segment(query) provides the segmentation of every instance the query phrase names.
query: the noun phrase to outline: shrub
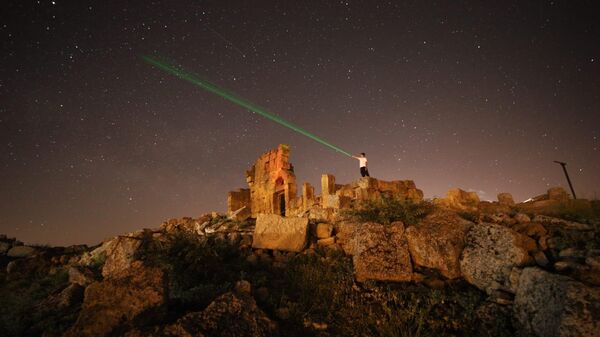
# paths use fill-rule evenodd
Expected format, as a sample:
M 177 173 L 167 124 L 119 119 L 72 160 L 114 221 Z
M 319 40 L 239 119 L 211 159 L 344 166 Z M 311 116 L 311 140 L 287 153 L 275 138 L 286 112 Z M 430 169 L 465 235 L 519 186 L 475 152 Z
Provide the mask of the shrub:
M 428 201 L 415 202 L 408 200 L 403 201 L 391 197 L 385 196 L 378 200 L 371 200 L 363 201 L 357 208 L 346 211 L 342 214 L 346 217 L 362 222 L 376 222 L 386 224 L 396 221 L 401 221 L 407 225 L 415 225 L 420 220 L 433 211 L 433 204 Z
M 475 212 L 472 212 L 465 211 L 461 212 L 458 212 L 457 214 L 464 219 L 472 222 L 477 223 L 479 218 L 479 214 Z
M 209 238 L 201 237 L 184 232 L 177 232 L 167 242 L 155 241 L 137 254 L 136 258 L 143 260 L 149 265 L 158 266 L 166 270 L 169 278 L 169 294 L 176 307 L 176 311 L 195 310 L 203 308 L 211 302 L 214 298 L 230 289 L 239 278 L 242 268 L 239 249 L 226 240 L 219 240 L 213 237 Z

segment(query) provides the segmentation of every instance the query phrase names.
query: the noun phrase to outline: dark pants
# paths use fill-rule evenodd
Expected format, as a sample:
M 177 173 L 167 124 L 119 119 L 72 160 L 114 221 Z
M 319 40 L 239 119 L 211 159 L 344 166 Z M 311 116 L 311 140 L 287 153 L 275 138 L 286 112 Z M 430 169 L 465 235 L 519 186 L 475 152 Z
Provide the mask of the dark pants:
M 360 172 L 362 177 L 366 177 L 364 176 L 370 177 L 367 167 L 360 167 Z

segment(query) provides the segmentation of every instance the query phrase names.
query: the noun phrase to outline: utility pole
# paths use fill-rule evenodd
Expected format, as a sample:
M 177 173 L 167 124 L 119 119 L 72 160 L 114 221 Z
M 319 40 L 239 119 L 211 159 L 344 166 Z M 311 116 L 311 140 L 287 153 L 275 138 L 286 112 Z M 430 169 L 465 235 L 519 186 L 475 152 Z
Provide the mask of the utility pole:
M 572 193 L 573 197 L 573 199 L 577 199 L 576 196 L 575 192 L 570 179 L 566 168 L 566 164 L 565 162 L 555 161 L 554 162 L 561 165 Z

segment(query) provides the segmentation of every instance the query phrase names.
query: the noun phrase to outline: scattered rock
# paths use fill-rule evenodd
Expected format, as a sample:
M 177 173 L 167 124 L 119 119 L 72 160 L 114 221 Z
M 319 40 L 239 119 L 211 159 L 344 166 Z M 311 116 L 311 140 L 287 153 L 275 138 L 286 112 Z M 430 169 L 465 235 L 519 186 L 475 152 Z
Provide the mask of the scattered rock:
M 365 223 L 360 226 L 356 232 L 353 241 L 355 247 L 352 249 L 355 254 L 353 258 L 354 269 L 357 281 L 362 282 L 366 280 L 395 281 L 410 281 L 412 278 L 412 266 L 406 238 L 404 231 L 404 225 L 400 222 L 395 222 L 389 225 L 385 225 L 374 223 Z
M 318 223 L 316 227 L 316 235 L 318 239 L 323 239 L 331 237 L 333 229 L 333 225 L 332 225 L 328 223 Z
M 522 223 L 527 223 L 531 222 L 531 220 L 529 216 L 523 213 L 517 213 L 514 217 L 515 220 L 519 223 L 524 224 Z
M 441 289 L 445 288 L 445 283 L 444 281 L 437 278 L 429 278 L 423 280 L 424 284 L 430 288 L 435 289 Z
M 318 330 L 323 331 L 328 329 L 328 324 L 323 322 L 312 322 L 312 327 L 316 330 Z
M 538 337 L 555 336 L 597 336 L 600 328 L 600 320 L 598 316 L 600 312 L 600 289 L 588 287 L 565 276 L 548 273 L 536 267 L 524 269 L 521 275 L 513 306 L 514 314 L 519 327 L 525 332 Z
M 307 240 L 308 222 L 308 218 L 299 218 L 283 217 L 273 214 L 259 214 L 256 221 L 256 225 L 252 247 L 257 248 L 273 249 L 280 250 L 300 252 L 306 245 Z
M 12 246 L 10 243 L 2 241 L 0 241 L 0 255 L 5 255 Z
M 11 261 L 7 264 L 6 269 L 6 273 L 9 274 L 13 274 L 18 269 L 19 261 L 15 260 L 16 261 Z
M 36 248 L 29 246 L 15 246 L 11 248 L 7 252 L 6 256 L 14 258 L 19 258 L 28 257 L 33 255 L 37 252 Z
M 548 267 L 550 263 L 547 257 L 543 251 L 538 251 L 533 255 L 534 259 L 539 266 L 544 267 Z
M 235 286 L 235 290 L 236 294 L 241 295 L 245 294 L 246 295 L 250 295 L 252 291 L 252 287 L 251 283 L 245 280 L 240 280 L 242 281 L 238 281 Z
M 488 293 L 495 289 L 500 289 L 515 292 L 509 278 L 512 267 L 523 266 L 533 261 L 528 253 L 528 248 L 527 240 L 532 240 L 508 228 L 496 224 L 482 223 L 471 227 L 467 234 L 466 245 L 461 257 L 460 264 L 461 271 L 465 280 Z
M 513 227 L 514 230 L 520 233 L 533 238 L 539 239 L 547 235 L 547 231 L 543 225 L 537 222 L 524 222 L 526 223 L 521 223 Z
M 439 270 L 441 274 L 450 279 L 461 277 L 459 259 L 465 244 L 465 237 L 467 232 L 473 224 L 468 221 L 463 219 L 454 213 L 436 213 L 429 216 L 416 226 L 409 227 L 406 231 L 406 235 L 411 256 L 415 265 Z
M 317 244 L 318 246 L 327 247 L 332 245 L 335 244 L 335 237 L 328 237 L 330 238 L 319 239 L 317 242 Z
M 571 247 L 570 248 L 566 248 L 560 251 L 559 253 L 559 257 L 565 259 L 584 259 L 585 257 L 585 251 L 576 249 Z
M 211 303 L 204 311 L 188 313 L 173 324 L 164 329 L 164 334 L 168 336 L 226 336 L 257 337 L 278 336 L 278 325 L 268 317 L 256 304 L 255 300 L 250 296 L 242 296 L 231 293 L 227 293 L 220 296 Z
M 141 261 L 135 261 L 130 265 L 129 269 L 113 274 L 112 278 L 90 284 L 85 290 L 84 301 L 78 318 L 74 325 L 65 333 L 63 337 L 108 336 L 116 329 L 130 324 L 135 319 L 148 323 L 160 315 L 162 306 L 165 304 L 167 296 L 165 274 L 159 269 L 144 266 Z
M 554 268 L 556 271 L 563 272 L 575 270 L 577 270 L 579 266 L 578 264 L 572 261 L 559 261 L 554 263 Z
M 588 256 L 585 261 L 585 263 L 591 267 L 593 269 L 600 271 L 600 257 L 598 256 Z

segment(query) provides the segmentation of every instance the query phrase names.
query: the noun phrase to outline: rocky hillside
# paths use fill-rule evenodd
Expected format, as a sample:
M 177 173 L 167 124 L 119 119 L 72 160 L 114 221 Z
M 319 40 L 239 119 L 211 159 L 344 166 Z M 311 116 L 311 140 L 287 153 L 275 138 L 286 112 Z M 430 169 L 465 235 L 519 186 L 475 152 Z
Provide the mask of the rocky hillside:
M 569 203 L 547 207 L 552 197 L 539 197 L 537 206 L 515 203 L 505 195 L 496 203 L 480 202 L 464 191 L 455 190 L 447 199 L 418 203 L 385 199 L 364 204 L 344 213 L 336 223 L 259 213 L 256 219 L 229 218 L 215 213 L 193 218 L 171 219 L 158 227 L 118 236 L 94 246 L 48 247 L 27 246 L 15 240 L 0 236 L 0 330 L 3 336 L 409 336 L 595 336 L 600 332 L 600 212 L 598 202 L 589 202 L 585 212 Z

